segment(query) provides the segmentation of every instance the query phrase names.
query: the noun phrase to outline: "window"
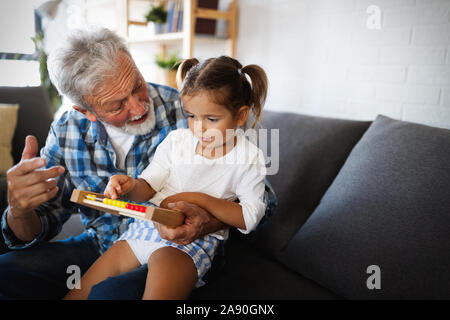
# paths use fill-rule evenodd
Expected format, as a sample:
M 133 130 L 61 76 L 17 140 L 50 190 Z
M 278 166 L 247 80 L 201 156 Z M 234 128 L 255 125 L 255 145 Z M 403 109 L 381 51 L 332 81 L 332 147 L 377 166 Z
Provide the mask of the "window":
M 0 47 L 0 86 L 35 86 L 40 85 L 39 62 L 38 63 L 34 44 L 31 38 L 35 36 L 37 31 L 41 31 L 41 19 L 34 9 L 37 2 L 33 0 L 22 0 L 18 1 L 0 1 L 0 32 L 1 36 Z

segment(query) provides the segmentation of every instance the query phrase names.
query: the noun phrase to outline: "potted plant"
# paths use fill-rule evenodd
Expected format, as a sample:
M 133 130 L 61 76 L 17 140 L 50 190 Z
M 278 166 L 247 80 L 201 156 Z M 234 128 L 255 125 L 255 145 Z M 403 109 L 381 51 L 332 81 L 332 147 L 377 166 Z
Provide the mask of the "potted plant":
M 39 61 L 39 67 L 41 84 L 47 92 L 50 101 L 53 107 L 53 112 L 55 113 L 61 105 L 62 101 L 62 97 L 59 94 L 56 88 L 50 80 L 50 79 L 47 67 L 47 54 L 44 49 L 44 33 L 45 32 L 41 31 L 36 33 L 35 37 L 31 38 L 35 45 L 36 54 Z
M 159 75 L 159 82 L 175 88 L 177 88 L 176 79 L 176 75 L 177 69 L 180 64 L 180 58 L 176 52 L 168 57 L 164 54 L 160 54 L 156 55 L 155 61 L 160 70 Z
M 149 22 L 153 22 L 155 25 L 155 33 L 162 33 L 164 23 L 166 23 L 167 19 L 168 12 L 167 11 L 162 4 L 158 4 L 160 5 L 152 5 L 149 11 L 145 16 L 146 21 Z

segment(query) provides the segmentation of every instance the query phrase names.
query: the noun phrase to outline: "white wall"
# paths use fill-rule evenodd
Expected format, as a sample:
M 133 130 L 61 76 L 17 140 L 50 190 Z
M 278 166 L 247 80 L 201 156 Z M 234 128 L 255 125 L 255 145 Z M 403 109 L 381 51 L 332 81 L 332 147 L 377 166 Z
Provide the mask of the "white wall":
M 379 113 L 399 119 L 450 128 L 450 0 L 239 0 L 238 59 L 246 64 L 257 63 L 266 69 L 271 83 L 266 109 L 270 109 L 344 118 L 371 120 Z M 371 14 L 365 12 L 369 5 L 377 5 L 381 11 L 381 30 L 371 30 L 366 26 Z
M 266 108 L 276 110 L 344 118 L 371 120 L 381 113 L 394 118 L 450 128 L 450 0 L 239 0 L 239 19 L 237 57 L 243 64 L 257 63 L 266 69 L 271 84 Z M 158 48 L 151 44 L 134 44 L 129 47 L 138 65 L 147 81 L 157 81 L 154 57 Z M 201 39 L 196 41 L 194 55 L 202 59 L 226 53 L 226 46 L 222 40 L 213 41 Z M 65 8 L 51 24 L 48 35 L 52 43 L 57 43 L 66 29 L 54 26 L 67 24 L 67 11 L 70 4 L 77 4 L 80 0 L 66 0 Z M 96 19 L 99 15 L 99 8 L 90 7 L 88 11 L 92 21 L 86 21 L 87 26 L 93 22 L 102 25 L 106 19 L 109 25 L 117 20 L 111 12 L 100 8 L 102 19 Z M 368 30 L 367 21 L 371 15 L 365 11 L 371 5 L 377 5 L 381 11 L 381 30 Z M 108 3 L 114 8 L 114 0 L 103 2 Z

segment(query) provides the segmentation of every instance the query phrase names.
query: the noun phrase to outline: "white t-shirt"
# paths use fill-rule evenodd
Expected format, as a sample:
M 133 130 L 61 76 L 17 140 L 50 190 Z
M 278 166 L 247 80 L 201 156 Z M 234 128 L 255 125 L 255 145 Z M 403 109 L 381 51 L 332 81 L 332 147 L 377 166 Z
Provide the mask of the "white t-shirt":
M 170 132 L 157 148 L 153 159 L 149 165 L 141 174 L 139 178 L 145 179 L 157 193 L 150 201 L 159 206 L 162 200 L 171 195 L 182 192 L 201 192 L 215 197 L 232 201 L 239 199 L 239 203 L 242 207 L 246 230 L 238 229 L 244 233 L 248 233 L 255 229 L 265 213 L 264 193 L 266 168 L 263 152 L 255 145 L 249 141 L 242 135 L 237 135 L 237 141 L 235 147 L 224 156 L 216 159 L 209 159 L 195 153 L 198 141 L 189 129 L 179 129 Z M 221 238 L 227 238 L 228 230 L 213 234 Z
M 131 147 L 134 140 L 135 135 L 127 133 L 117 128 L 107 124 L 103 123 L 104 126 L 109 138 L 109 140 L 113 147 L 115 151 L 116 157 L 116 166 L 120 169 L 125 170 L 125 165 L 126 155 L 127 155 Z

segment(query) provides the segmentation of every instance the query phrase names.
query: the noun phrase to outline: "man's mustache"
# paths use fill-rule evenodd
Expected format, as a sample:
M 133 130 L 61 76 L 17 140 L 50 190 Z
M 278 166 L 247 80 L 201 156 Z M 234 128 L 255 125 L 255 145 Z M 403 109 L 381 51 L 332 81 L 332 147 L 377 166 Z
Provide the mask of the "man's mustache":
M 144 114 L 139 116 L 135 116 L 132 118 L 127 120 L 126 123 L 128 124 L 130 122 L 135 121 L 140 119 L 147 114 L 150 108 L 151 104 L 149 102 L 145 102 L 144 106 L 145 110 L 145 113 Z

